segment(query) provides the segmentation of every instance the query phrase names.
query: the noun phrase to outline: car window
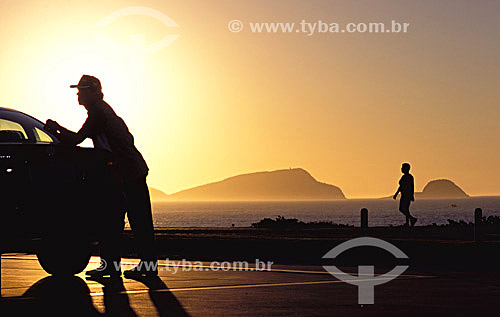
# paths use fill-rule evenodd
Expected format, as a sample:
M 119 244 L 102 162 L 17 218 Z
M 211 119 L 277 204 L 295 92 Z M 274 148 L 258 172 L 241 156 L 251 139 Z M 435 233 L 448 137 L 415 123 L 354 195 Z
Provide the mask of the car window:
M 36 143 L 54 143 L 54 140 L 46 133 L 40 129 L 36 127 L 34 129 L 35 139 L 36 137 Z
M 0 143 L 11 143 L 34 144 L 55 144 L 59 143 L 58 138 L 51 134 L 51 133 L 44 130 L 44 123 L 24 113 L 13 110 L 0 107 Z
M 28 138 L 27 134 L 23 127 L 19 123 L 4 119 L 0 119 L 0 142 L 5 142 L 9 143 L 11 142 L 15 143 L 20 142 L 25 142 Z

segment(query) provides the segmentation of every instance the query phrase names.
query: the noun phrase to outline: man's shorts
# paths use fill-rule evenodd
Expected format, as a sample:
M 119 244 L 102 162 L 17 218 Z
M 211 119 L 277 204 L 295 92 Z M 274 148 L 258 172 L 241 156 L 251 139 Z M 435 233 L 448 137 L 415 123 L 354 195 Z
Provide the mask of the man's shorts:
M 409 209 L 411 201 L 411 199 L 409 198 L 402 197 L 400 200 L 399 211 L 403 213 L 409 213 Z

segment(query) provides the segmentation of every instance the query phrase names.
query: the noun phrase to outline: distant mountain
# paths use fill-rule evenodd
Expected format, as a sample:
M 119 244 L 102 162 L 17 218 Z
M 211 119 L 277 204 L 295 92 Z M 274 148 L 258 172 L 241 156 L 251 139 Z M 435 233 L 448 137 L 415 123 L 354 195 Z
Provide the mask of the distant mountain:
M 440 198 L 464 198 L 471 197 L 462 190 L 462 189 L 450 180 L 446 179 L 439 179 L 437 180 L 433 180 L 427 183 L 424 187 L 423 192 L 415 192 L 415 198 L 425 199 Z M 382 197 L 385 199 L 392 198 L 392 195 L 387 197 Z
M 169 197 L 170 196 L 165 193 L 157 189 L 150 187 L 149 188 L 150 196 L 152 201 L 163 201 L 168 200 Z
M 421 193 L 416 193 L 416 198 L 464 198 L 470 196 L 464 192 L 461 188 L 451 181 L 447 179 L 439 179 L 428 182 Z
M 216 201 L 223 200 L 227 201 L 244 200 L 323 200 L 346 199 L 341 189 L 335 186 L 319 182 L 306 171 L 300 168 L 296 168 L 266 172 L 259 172 L 240 175 L 228 178 L 221 181 L 200 186 L 185 190 L 169 195 L 169 199 L 176 200 L 187 200 Z

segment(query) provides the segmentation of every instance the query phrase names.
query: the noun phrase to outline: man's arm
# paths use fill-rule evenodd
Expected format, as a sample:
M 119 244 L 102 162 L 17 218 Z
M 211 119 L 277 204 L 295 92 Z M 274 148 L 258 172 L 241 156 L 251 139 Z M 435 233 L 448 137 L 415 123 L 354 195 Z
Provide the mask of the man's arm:
M 397 195 L 401 192 L 403 183 L 403 179 L 404 175 L 399 181 L 399 186 L 396 192 L 393 197 L 393 199 L 397 200 L 395 199 L 397 199 Z
M 414 179 L 415 178 L 411 177 L 410 187 L 411 193 L 411 201 L 412 201 L 416 200 L 414 198 Z
M 393 199 L 396 199 L 398 194 L 401 192 L 401 186 L 399 186 L 396 192 L 393 197 Z
M 90 136 L 91 126 L 89 120 L 86 121 L 80 130 L 76 133 L 65 128 L 61 126 L 55 121 L 49 119 L 45 125 L 44 129 L 53 134 L 61 141 L 61 143 L 72 145 L 77 145 L 83 142 L 86 138 Z

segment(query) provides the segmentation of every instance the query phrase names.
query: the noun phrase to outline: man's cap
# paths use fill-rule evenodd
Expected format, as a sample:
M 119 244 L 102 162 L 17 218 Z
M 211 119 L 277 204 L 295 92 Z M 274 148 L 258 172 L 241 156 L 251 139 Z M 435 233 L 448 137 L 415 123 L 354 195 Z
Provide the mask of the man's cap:
M 80 88 L 78 89 L 87 88 L 92 88 L 92 89 L 100 91 L 102 88 L 99 79 L 93 76 L 87 75 L 83 75 L 77 85 L 70 85 L 70 88 Z

